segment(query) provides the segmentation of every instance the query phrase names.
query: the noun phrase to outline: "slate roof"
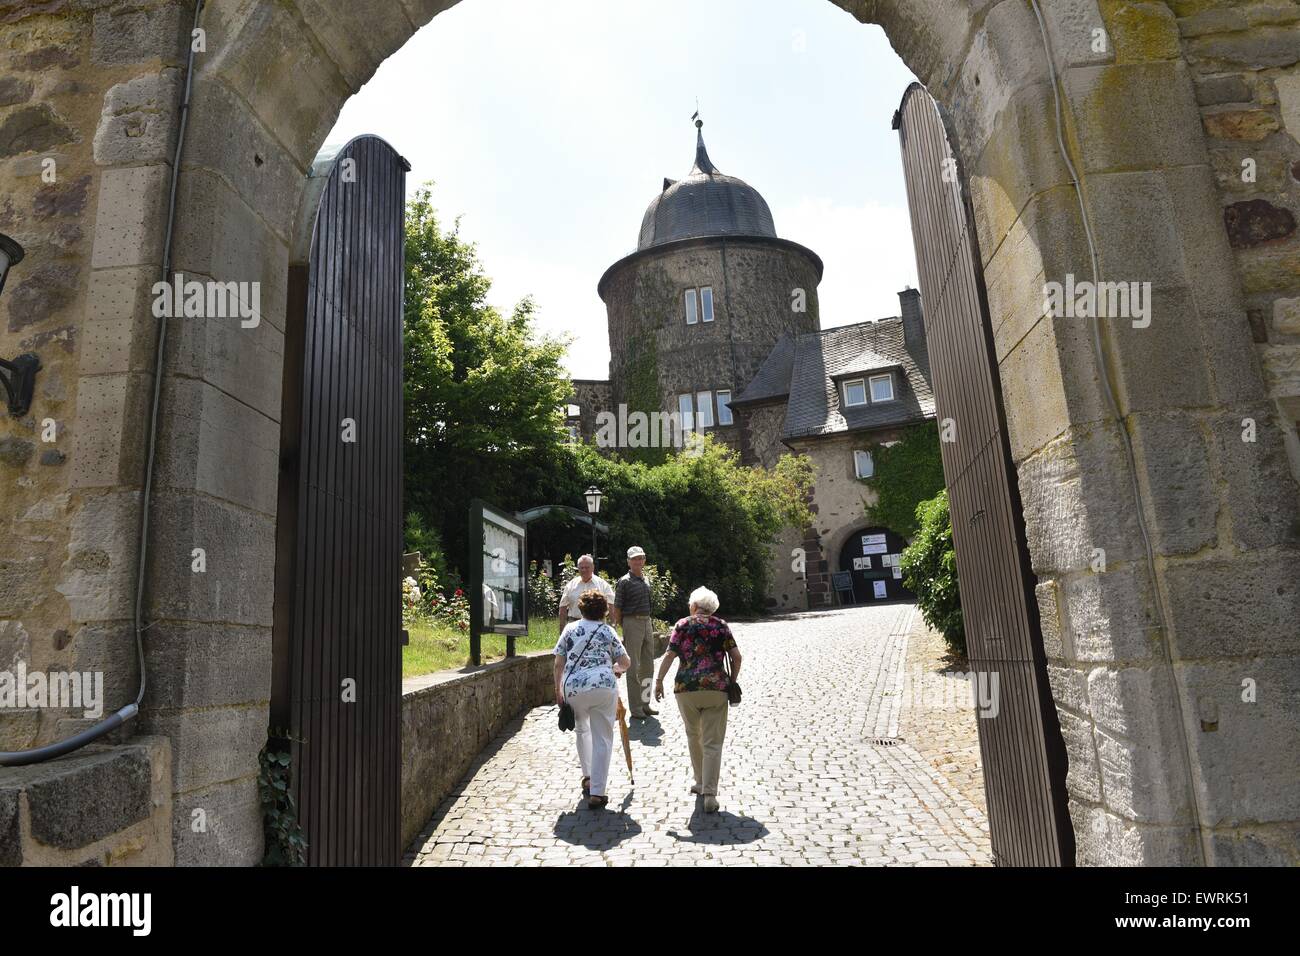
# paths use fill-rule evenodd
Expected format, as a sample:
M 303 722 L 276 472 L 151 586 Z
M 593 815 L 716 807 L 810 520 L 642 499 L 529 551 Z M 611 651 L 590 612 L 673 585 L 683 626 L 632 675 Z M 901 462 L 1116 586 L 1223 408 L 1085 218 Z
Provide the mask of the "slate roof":
M 748 403 L 756 404 L 777 399 L 785 399 L 788 395 L 795 354 L 794 338 L 786 334 L 781 336 L 748 385 L 739 396 L 731 401 L 732 406 Z
M 638 250 L 688 238 L 722 236 L 777 237 L 769 206 L 757 190 L 738 178 L 726 175 L 717 170 L 708 156 L 702 137 L 701 123 L 697 123 L 697 145 L 695 163 L 686 177 L 679 181 L 664 179 L 662 192 L 652 200 L 644 215 L 638 241 Z
M 783 436 L 784 440 L 900 425 L 935 417 L 927 352 L 923 338 L 909 350 L 905 343 L 902 318 L 887 318 L 800 335 L 796 341 Z M 841 407 L 840 382 L 844 376 L 891 369 L 903 374 L 895 376 L 895 400 L 846 409 Z

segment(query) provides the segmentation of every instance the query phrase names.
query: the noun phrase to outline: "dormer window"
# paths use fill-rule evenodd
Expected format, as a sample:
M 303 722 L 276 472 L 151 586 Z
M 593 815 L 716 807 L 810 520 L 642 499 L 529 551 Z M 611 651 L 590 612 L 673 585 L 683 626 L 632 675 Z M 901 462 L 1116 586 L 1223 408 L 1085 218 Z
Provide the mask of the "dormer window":
M 844 408 L 860 407 L 869 404 L 888 402 L 894 400 L 893 377 L 890 372 L 866 377 L 845 380 L 842 385 L 842 403 Z
M 843 398 L 845 407 L 854 407 L 867 405 L 867 393 L 865 379 L 855 379 L 844 382 L 843 387 Z
M 701 320 L 706 323 L 714 322 L 713 294 L 711 287 L 689 288 L 684 293 L 686 325 L 695 325 Z
M 888 374 L 870 376 L 871 399 L 873 403 L 892 401 L 894 397 L 892 375 Z

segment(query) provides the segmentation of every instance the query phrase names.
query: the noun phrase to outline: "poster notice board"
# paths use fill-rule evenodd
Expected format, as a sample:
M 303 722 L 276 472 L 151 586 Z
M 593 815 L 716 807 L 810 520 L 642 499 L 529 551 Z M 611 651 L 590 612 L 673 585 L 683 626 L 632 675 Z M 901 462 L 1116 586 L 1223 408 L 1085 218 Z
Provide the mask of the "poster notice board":
M 470 505 L 469 563 L 471 580 L 468 595 L 470 603 L 470 639 L 471 661 L 476 665 L 481 664 L 481 638 L 484 633 L 506 634 L 506 656 L 515 657 L 515 637 L 527 632 L 526 572 L 527 538 L 526 525 L 513 514 L 494 507 L 475 498 Z

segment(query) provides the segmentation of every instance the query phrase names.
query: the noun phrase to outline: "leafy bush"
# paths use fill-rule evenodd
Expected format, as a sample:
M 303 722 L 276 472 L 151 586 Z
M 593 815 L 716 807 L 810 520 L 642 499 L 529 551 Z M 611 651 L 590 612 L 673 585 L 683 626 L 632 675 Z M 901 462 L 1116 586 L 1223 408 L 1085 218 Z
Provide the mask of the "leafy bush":
M 696 449 L 671 454 L 663 464 L 649 465 L 602 454 L 587 444 L 571 450 L 575 471 L 569 479 L 572 489 L 560 488 L 552 500 L 581 500 L 582 488 L 596 483 L 606 495 L 599 518 L 612 529 L 607 552 L 616 557 L 601 568 L 615 579 L 627 570 L 623 555 L 631 544 L 643 547 L 659 578 L 656 616 L 678 617 L 686 614 L 685 592 L 704 584 L 718 593 L 725 615 L 763 610 L 770 572 L 771 542 L 785 526 L 805 527 L 813 519 L 804 501 L 812 482 L 812 463 L 804 456 L 783 456 L 773 470 L 743 466 L 736 452 L 707 436 Z
M 259 769 L 258 786 L 264 826 L 264 851 L 263 866 L 303 866 L 305 861 L 306 842 L 297 817 L 296 804 L 291 793 L 291 755 L 287 733 L 271 729 L 268 734 L 268 741 L 259 755 Z
M 965 657 L 966 648 L 947 491 L 943 490 L 935 497 L 918 505 L 915 518 L 919 527 L 914 540 L 904 551 L 901 558 L 904 585 L 916 594 L 918 605 L 927 624 L 942 634 L 950 650 Z
M 554 617 L 558 612 L 561 583 L 554 580 L 534 561 L 530 561 L 527 579 L 527 590 L 528 612 L 530 617 L 540 615 Z
M 428 606 L 430 619 L 433 624 L 456 629 L 462 632 L 468 632 L 470 621 L 470 603 L 462 589 L 457 588 L 449 598 L 435 591 L 429 599 Z

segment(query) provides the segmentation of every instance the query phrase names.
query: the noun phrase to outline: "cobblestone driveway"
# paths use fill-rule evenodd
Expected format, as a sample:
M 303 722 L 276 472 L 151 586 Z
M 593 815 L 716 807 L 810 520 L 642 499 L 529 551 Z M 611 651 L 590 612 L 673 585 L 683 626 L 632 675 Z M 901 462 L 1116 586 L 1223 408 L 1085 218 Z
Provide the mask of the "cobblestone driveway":
M 509 865 L 847 865 L 851 864 L 988 865 L 990 857 L 985 815 L 908 743 L 873 745 L 873 738 L 896 738 L 904 697 L 902 680 L 914 610 L 910 604 L 843 609 L 733 627 L 743 654 L 744 703 L 730 711 L 717 814 L 697 810 L 681 721 L 670 691 L 657 719 L 631 723 L 636 785 L 631 787 L 617 742 L 609 780 L 610 809 L 596 813 L 580 808 L 579 772 L 572 734 L 557 731 L 555 707 L 537 708 L 512 723 L 478 760 L 407 851 L 406 863 L 420 866 Z M 969 713 L 952 713 L 952 720 L 974 720 Z

